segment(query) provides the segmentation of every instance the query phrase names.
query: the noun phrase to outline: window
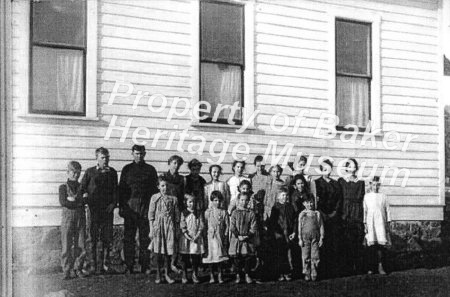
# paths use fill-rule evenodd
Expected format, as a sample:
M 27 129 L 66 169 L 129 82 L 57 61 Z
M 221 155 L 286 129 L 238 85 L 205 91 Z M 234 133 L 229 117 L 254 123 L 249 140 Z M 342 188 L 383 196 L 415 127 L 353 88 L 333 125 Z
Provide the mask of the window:
M 35 0 L 31 2 L 30 52 L 30 94 L 29 113 L 63 115 L 87 116 L 87 112 L 86 77 L 87 53 L 87 1 L 57 0 L 48 0 L 44 1 Z
M 336 19 L 335 24 L 335 47 L 336 92 L 336 114 L 339 118 L 339 123 L 338 127 L 343 127 L 349 124 L 359 127 L 365 127 L 371 119 L 370 111 L 371 101 L 371 88 L 372 72 L 371 59 L 372 55 L 371 42 L 371 24 L 369 23 L 352 21 L 343 19 Z
M 204 118 L 201 122 L 212 122 L 213 119 L 212 114 L 218 109 L 219 104 L 231 106 L 237 101 L 240 107 L 235 113 L 232 119 L 235 124 L 242 125 L 243 115 L 242 109 L 244 106 L 244 77 L 245 65 L 244 34 L 245 28 L 244 13 L 244 5 L 235 3 L 225 2 L 216 2 L 200 1 L 200 100 L 208 102 L 211 106 L 212 113 L 202 113 L 201 110 L 199 116 Z M 231 109 L 227 108 L 222 110 L 217 119 L 216 123 L 227 124 Z

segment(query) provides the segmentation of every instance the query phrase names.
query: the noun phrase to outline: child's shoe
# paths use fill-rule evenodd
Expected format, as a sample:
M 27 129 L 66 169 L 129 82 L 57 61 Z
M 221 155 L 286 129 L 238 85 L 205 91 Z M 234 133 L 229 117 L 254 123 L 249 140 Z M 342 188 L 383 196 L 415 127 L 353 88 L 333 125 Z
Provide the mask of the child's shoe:
M 211 274 L 210 277 L 210 279 L 209 283 L 211 284 L 215 283 L 214 275 Z
M 285 279 L 283 275 L 280 275 L 278 279 L 278 281 L 284 281 Z
M 370 269 L 367 273 L 368 275 L 372 275 L 373 273 L 372 269 L 371 271 Z
M 182 284 L 187 284 L 188 282 L 188 280 L 184 275 L 181 280 L 182 280 Z
M 284 279 L 287 281 L 291 281 L 292 279 L 292 278 L 289 274 L 285 274 L 287 275 L 284 275 Z
M 220 284 L 224 283 L 223 278 L 222 280 L 222 275 L 220 272 L 218 275 L 218 283 Z
M 311 279 L 310 275 L 306 274 L 304 279 L 306 280 L 304 281 L 310 281 Z
M 196 273 L 193 273 L 192 275 L 192 279 L 194 284 L 198 284 L 199 282 L 199 280 Z
M 165 277 L 166 280 L 168 284 L 173 284 L 175 281 L 166 274 Z
M 171 264 L 171 269 L 174 273 L 179 274 L 183 271 L 179 269 L 173 264 Z
M 158 277 L 155 279 L 155 284 L 160 284 L 162 280 L 160 279 L 162 278 Z
M 238 274 L 236 274 L 236 278 L 235 283 L 238 284 L 241 282 L 240 275 Z
M 253 283 L 253 281 L 251 277 L 247 274 L 245 275 L 246 283 L 249 284 Z
M 386 275 L 386 273 L 382 265 L 382 263 L 379 263 L 378 267 L 378 271 L 380 275 Z
M 311 275 L 311 279 L 312 281 L 316 281 L 317 280 L 317 276 L 315 275 Z

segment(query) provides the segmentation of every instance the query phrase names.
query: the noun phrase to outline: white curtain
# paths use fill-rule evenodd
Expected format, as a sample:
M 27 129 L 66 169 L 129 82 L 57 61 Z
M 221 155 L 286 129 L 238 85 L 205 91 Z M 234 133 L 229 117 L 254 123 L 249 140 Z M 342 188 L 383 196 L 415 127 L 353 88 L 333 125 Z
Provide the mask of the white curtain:
M 365 127 L 369 120 L 369 80 L 364 78 L 344 77 L 337 77 L 337 94 L 336 103 L 337 115 L 339 118 L 339 126 L 344 126 L 348 124 L 353 124 L 359 127 Z
M 57 57 L 57 79 L 56 83 L 57 93 L 57 108 L 61 111 L 78 111 L 83 110 L 83 105 L 82 107 L 83 99 L 83 56 L 78 53 L 80 52 L 69 51 L 64 52 L 58 52 Z
M 201 68 L 201 100 L 208 101 L 211 105 L 210 117 L 214 117 L 213 116 L 219 103 L 223 105 L 232 105 L 237 101 L 242 108 L 241 101 L 241 68 L 238 66 L 233 66 L 220 64 L 206 63 L 202 63 Z M 219 115 L 219 119 L 228 119 L 231 109 L 223 109 Z M 241 109 L 239 109 L 234 116 L 234 120 L 241 120 Z

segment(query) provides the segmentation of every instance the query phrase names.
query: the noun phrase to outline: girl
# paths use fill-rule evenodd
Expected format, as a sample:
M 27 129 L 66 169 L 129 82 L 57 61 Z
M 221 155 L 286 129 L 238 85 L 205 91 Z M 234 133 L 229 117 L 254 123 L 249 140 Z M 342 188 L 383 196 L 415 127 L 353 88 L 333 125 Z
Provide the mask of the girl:
M 203 213 L 206 209 L 208 203 L 205 203 L 204 199 L 205 193 L 204 193 L 206 181 L 200 174 L 202 163 L 194 158 L 188 163 L 188 167 L 191 173 L 185 177 L 185 193 L 189 194 L 195 197 L 196 201 L 195 204 L 198 210 Z
M 290 193 L 292 193 L 294 184 L 295 182 L 295 177 L 298 175 L 302 175 L 307 183 L 307 186 L 309 190 L 312 194 L 316 195 L 316 189 L 315 182 L 312 178 L 312 176 L 305 174 L 305 171 L 308 160 L 307 157 L 302 155 L 298 160 L 297 164 L 289 163 L 288 164 L 290 167 L 292 171 L 292 175 L 288 176 L 286 180 L 286 184 L 289 188 L 290 189 Z M 293 166 L 296 165 L 295 167 Z
M 370 192 L 365 195 L 363 204 L 364 210 L 365 239 L 369 248 L 369 265 L 370 265 L 368 273 L 371 274 L 378 263 L 378 270 L 379 274 L 387 274 L 384 270 L 382 262 L 384 257 L 384 253 L 385 247 L 391 244 L 389 233 L 390 211 L 386 195 L 382 193 L 379 193 L 380 182 L 379 177 L 374 177 L 370 184 Z
M 249 180 L 244 179 L 244 180 L 241 181 L 238 186 L 238 193 L 241 194 L 247 194 L 251 197 L 253 196 L 252 186 Z M 238 202 L 237 199 L 233 199 L 235 200 L 231 200 L 228 210 L 229 214 L 231 215 L 231 214 L 237 207 Z M 251 199 L 250 197 L 250 201 L 248 205 L 249 209 L 253 208 L 252 197 Z
M 322 176 L 316 180 L 317 199 L 318 209 L 323 215 L 325 234 L 327 234 L 324 240 L 321 260 L 323 269 L 321 273 L 322 277 L 335 277 L 341 274 L 340 270 L 342 267 L 341 243 L 342 239 L 342 227 L 341 216 L 342 194 L 340 184 L 335 180 L 330 177 L 333 167 L 333 165 L 330 160 L 326 159 L 319 166 Z
M 185 194 L 186 209 L 182 213 L 180 223 L 180 227 L 182 234 L 179 244 L 179 252 L 181 255 L 183 268 L 182 277 L 182 283 L 187 283 L 187 267 L 190 263 L 193 269 L 192 276 L 193 283 L 199 283 L 198 274 L 198 268 L 201 259 L 201 255 L 205 252 L 202 234 L 204 227 L 204 222 L 201 213 L 197 208 L 195 204 L 197 199 L 191 195 Z
M 214 274 L 214 270 L 215 266 L 218 266 L 218 282 L 223 284 L 222 271 L 222 266 L 223 262 L 228 260 L 228 254 L 226 248 L 226 244 L 228 241 L 228 215 L 226 210 L 219 208 L 223 200 L 223 194 L 219 191 L 212 191 L 210 198 L 210 207 L 205 212 L 205 218 L 207 225 L 207 242 L 208 246 L 206 259 L 205 257 L 202 263 L 209 264 L 210 270 L 210 283 L 215 283 Z
M 236 270 L 236 283 L 240 283 L 240 273 L 242 269 L 242 264 L 244 264 L 244 269 L 246 282 L 250 284 L 253 282 L 249 274 L 250 270 L 250 264 L 252 257 L 254 254 L 254 247 L 252 238 L 257 230 L 257 225 L 255 215 L 252 211 L 248 209 L 248 204 L 250 198 L 248 194 L 241 194 L 238 195 L 238 208 L 232 213 L 230 223 L 230 233 L 231 235 L 229 251 L 229 255 L 234 258 Z
M 292 245 L 291 241 L 295 238 L 296 213 L 294 208 L 291 203 L 287 203 L 288 193 L 288 188 L 282 188 L 279 193 L 275 204 L 272 209 L 269 224 L 271 230 L 275 236 L 276 246 L 276 254 L 278 266 L 279 281 L 284 281 L 282 280 L 290 281 L 293 268 L 292 261 Z
M 154 194 L 151 198 L 148 215 L 150 228 L 150 232 L 149 235 L 151 242 L 148 249 L 157 255 L 157 274 L 155 282 L 157 284 L 161 283 L 161 264 L 163 261 L 165 265 L 164 274 L 166 281 L 170 284 L 174 283 L 173 279 L 169 277 L 168 273 L 171 261 L 170 260 L 171 256 L 174 255 L 175 245 L 175 234 L 176 230 L 175 226 L 179 223 L 179 212 L 176 197 L 168 195 L 167 190 L 167 179 L 163 176 L 158 177 L 158 188 L 161 193 Z
M 308 194 L 306 198 L 303 202 L 305 209 L 300 214 L 298 220 L 298 224 L 299 244 L 302 249 L 303 271 L 306 281 L 310 280 L 315 281 L 317 278 L 317 268 L 320 260 L 319 253 L 319 247 L 322 247 L 325 232 L 321 212 L 314 210 L 314 197 L 312 194 Z
M 237 197 L 239 193 L 238 188 L 239 185 L 242 180 L 250 180 L 246 177 L 242 175 L 245 169 L 245 161 L 236 161 L 236 159 L 233 163 L 232 168 L 234 175 L 228 179 L 227 183 L 229 187 L 230 195 L 230 203 L 231 205 L 231 201 L 236 200 Z M 236 204 L 236 201 L 232 202 Z
M 285 183 L 280 177 L 283 171 L 280 165 L 275 165 L 270 168 L 269 172 L 271 177 L 267 185 L 266 189 L 266 193 L 264 201 L 265 210 L 264 215 L 264 220 L 266 220 L 270 217 L 270 213 L 276 201 L 276 199 L 280 190 L 285 184 Z
M 348 159 L 345 165 L 347 173 L 346 177 L 341 177 L 338 181 L 341 187 L 343 199 L 342 218 L 344 229 L 343 231 L 346 244 L 345 248 L 346 252 L 346 256 L 347 272 L 351 274 L 354 273 L 359 273 L 363 271 L 363 242 L 364 236 L 363 213 L 363 202 L 365 191 L 365 183 L 363 180 L 359 180 L 356 174 L 358 170 L 358 162 L 354 159 Z
M 206 183 L 204 192 L 205 194 L 204 198 L 206 209 L 208 209 L 211 195 L 215 191 L 219 191 L 222 195 L 223 199 L 219 202 L 221 202 L 220 208 L 227 210 L 229 206 L 230 198 L 230 193 L 229 188 L 226 182 L 220 181 L 219 179 L 222 174 L 222 167 L 219 165 L 212 165 L 209 167 L 209 171 L 211 178 L 211 182 Z
M 299 174 L 293 178 L 292 183 L 292 190 L 290 196 L 290 202 L 293 206 L 295 210 L 297 215 L 304 209 L 303 202 L 303 200 L 308 197 L 307 196 L 309 192 L 309 187 L 307 182 L 304 176 Z

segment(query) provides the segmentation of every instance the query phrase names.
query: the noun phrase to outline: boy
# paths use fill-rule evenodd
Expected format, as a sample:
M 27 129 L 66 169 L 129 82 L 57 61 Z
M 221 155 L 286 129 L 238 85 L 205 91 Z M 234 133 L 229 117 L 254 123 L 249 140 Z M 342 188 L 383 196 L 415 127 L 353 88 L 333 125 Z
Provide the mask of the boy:
M 314 202 L 315 200 L 313 195 L 309 194 L 307 198 L 303 202 L 305 209 L 299 214 L 298 224 L 299 244 L 302 249 L 303 271 L 306 281 L 315 281 L 317 278 L 317 268 L 320 260 L 319 253 L 319 247 L 322 247 L 324 236 L 324 226 L 321 215 L 319 211 L 314 210 Z
M 250 175 L 249 175 L 254 193 L 258 197 L 257 200 L 265 201 L 264 200 L 265 192 L 267 185 L 269 181 L 269 174 L 266 172 L 264 163 L 263 162 L 263 156 L 259 155 L 255 157 L 254 161 L 254 165 L 257 171 Z
M 112 242 L 113 228 L 113 211 L 117 203 L 117 191 L 118 181 L 116 169 L 108 166 L 110 157 L 109 152 L 106 148 L 101 147 L 95 150 L 97 165 L 87 169 L 83 177 L 81 184 L 82 193 L 87 197 L 87 203 L 89 207 L 91 220 L 90 227 L 92 249 L 92 253 L 94 268 L 95 272 L 109 272 L 108 264 L 109 260 L 109 249 Z M 100 262 L 97 261 L 97 242 L 103 243 L 100 253 Z
M 67 168 L 67 182 L 59 186 L 59 202 L 63 208 L 62 212 L 61 235 L 62 250 L 61 257 L 61 263 L 64 275 L 62 279 L 66 280 L 70 278 L 71 269 L 74 269 L 75 275 L 80 278 L 86 275 L 82 272 L 83 264 L 86 255 L 85 244 L 85 237 L 86 219 L 81 193 L 80 183 L 78 182 L 81 172 L 81 166 L 79 162 L 73 161 L 69 161 Z
M 205 188 L 206 182 L 204 178 L 200 174 L 201 169 L 202 165 L 201 162 L 194 158 L 188 163 L 188 167 L 191 173 L 185 177 L 185 193 L 192 195 L 195 199 L 196 205 L 196 209 L 202 212 L 206 210 L 209 203 L 205 198 Z
M 127 266 L 125 273 L 134 273 L 134 264 L 136 240 L 135 241 L 136 231 L 139 230 L 139 263 L 141 267 L 141 272 L 150 273 L 149 264 L 150 257 L 148 249 L 150 242 L 148 235 L 149 231 L 148 211 L 151 197 L 158 192 L 157 186 L 158 180 L 156 169 L 151 165 L 146 163 L 144 159 L 146 154 L 145 146 L 140 145 L 133 145 L 131 150 L 132 152 L 133 162 L 126 165 L 122 169 L 119 186 L 120 195 L 119 204 L 119 213 L 124 219 L 124 250 L 126 266 Z

